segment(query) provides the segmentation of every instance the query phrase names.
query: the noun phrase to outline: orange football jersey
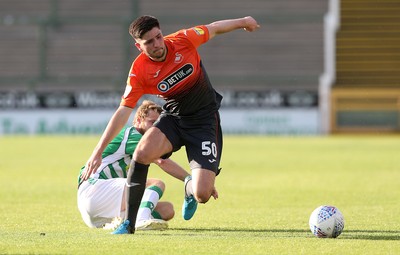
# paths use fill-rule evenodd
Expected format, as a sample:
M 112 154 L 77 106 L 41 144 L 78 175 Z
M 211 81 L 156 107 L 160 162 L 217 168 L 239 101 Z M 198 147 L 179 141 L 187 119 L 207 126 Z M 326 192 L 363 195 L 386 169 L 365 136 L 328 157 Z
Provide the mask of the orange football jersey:
M 138 56 L 132 64 L 127 83 L 126 89 L 121 101 L 121 105 L 134 108 L 142 95 L 147 94 L 159 95 L 167 101 L 164 109 L 178 115 L 189 115 L 215 102 L 216 94 L 209 81 L 206 73 L 201 63 L 201 59 L 197 51 L 198 47 L 209 40 L 209 33 L 207 27 L 203 25 L 181 30 L 173 34 L 164 37 L 165 44 L 168 50 L 166 58 L 163 62 L 157 62 L 153 61 L 143 53 Z

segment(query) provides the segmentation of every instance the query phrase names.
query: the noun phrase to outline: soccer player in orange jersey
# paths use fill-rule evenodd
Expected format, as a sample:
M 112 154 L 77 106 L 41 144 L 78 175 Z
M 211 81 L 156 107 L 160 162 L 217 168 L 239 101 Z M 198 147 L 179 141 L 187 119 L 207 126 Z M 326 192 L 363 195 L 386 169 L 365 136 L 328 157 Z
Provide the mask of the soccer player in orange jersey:
M 256 20 L 250 16 L 237 19 L 223 20 L 182 30 L 164 37 L 157 19 L 151 16 L 141 16 L 130 24 L 129 32 L 135 41 L 135 45 L 141 53 L 134 61 L 130 70 L 126 88 L 119 107 L 112 117 L 107 127 L 87 163 L 86 170 L 82 177 L 88 178 L 101 162 L 101 155 L 105 147 L 118 133 L 126 123 L 133 109 L 141 96 L 145 94 L 152 94 L 159 95 L 166 100 L 162 113 L 156 123 L 145 134 L 134 152 L 127 179 L 127 210 L 126 219 L 113 234 L 127 234 L 134 233 L 134 225 L 140 203 L 145 187 L 149 164 L 161 157 L 168 157 L 184 145 L 192 174 L 185 179 L 185 199 L 182 210 L 183 217 L 187 220 L 191 218 L 196 210 L 198 202 L 206 203 L 212 195 L 216 199 L 218 194 L 214 186 L 215 178 L 220 172 L 219 166 L 222 149 L 222 134 L 220 124 L 219 109 L 222 96 L 213 89 L 196 48 L 218 35 L 238 29 L 243 29 L 249 32 L 255 31 L 259 26 Z

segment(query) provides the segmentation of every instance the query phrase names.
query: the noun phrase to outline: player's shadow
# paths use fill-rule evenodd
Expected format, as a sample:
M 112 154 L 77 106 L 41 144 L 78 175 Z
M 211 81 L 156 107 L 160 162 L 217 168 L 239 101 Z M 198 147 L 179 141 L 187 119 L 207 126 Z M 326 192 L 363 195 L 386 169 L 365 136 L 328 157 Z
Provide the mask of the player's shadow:
M 235 228 L 171 228 L 171 230 L 178 231 L 182 231 L 195 233 L 202 234 L 212 232 L 221 233 L 248 233 L 261 234 L 279 236 L 279 235 L 289 237 L 291 236 L 296 237 L 302 236 L 305 237 L 314 238 L 310 230 L 306 229 L 257 229 Z M 337 238 L 344 239 L 374 240 L 400 240 L 400 231 L 393 230 L 347 230 L 345 229 L 342 235 Z

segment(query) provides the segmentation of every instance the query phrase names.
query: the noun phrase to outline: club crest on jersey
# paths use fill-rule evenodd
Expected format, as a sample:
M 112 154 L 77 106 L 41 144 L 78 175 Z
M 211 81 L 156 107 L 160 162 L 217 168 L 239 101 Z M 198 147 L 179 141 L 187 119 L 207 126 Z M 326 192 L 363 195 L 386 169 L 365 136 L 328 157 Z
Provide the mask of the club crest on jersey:
M 192 64 L 188 63 L 183 66 L 170 75 L 160 82 L 157 86 L 158 90 L 162 92 L 166 92 L 177 84 L 182 81 L 188 77 L 193 73 L 194 69 Z
M 180 53 L 176 53 L 175 56 L 175 61 L 173 62 L 178 63 L 179 63 L 183 61 L 183 57 Z

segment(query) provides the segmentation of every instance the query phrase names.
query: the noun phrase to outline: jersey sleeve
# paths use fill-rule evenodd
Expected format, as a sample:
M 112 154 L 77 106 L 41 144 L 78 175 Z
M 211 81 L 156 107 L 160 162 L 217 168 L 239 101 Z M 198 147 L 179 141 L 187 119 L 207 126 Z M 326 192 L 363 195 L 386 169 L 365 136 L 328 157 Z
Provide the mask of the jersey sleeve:
M 187 38 L 194 46 L 196 48 L 205 43 L 209 40 L 209 32 L 206 26 L 204 25 L 200 25 L 187 29 L 183 30 L 183 33 Z
M 135 61 L 132 65 L 127 81 L 127 83 L 123 96 L 122 96 L 120 105 L 122 106 L 126 106 L 132 108 L 134 108 L 140 98 L 144 93 L 144 91 L 142 83 L 139 76 L 140 71 L 135 68 Z

